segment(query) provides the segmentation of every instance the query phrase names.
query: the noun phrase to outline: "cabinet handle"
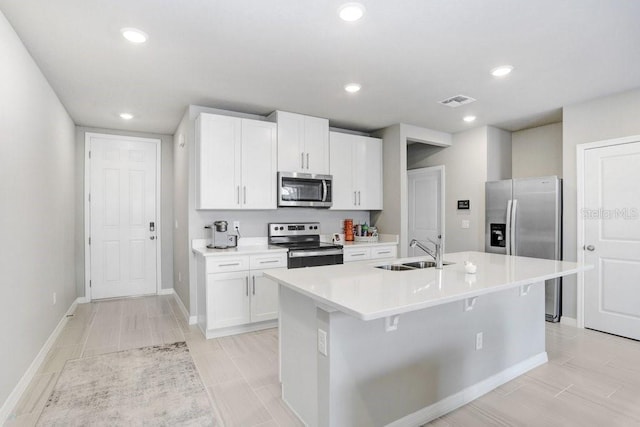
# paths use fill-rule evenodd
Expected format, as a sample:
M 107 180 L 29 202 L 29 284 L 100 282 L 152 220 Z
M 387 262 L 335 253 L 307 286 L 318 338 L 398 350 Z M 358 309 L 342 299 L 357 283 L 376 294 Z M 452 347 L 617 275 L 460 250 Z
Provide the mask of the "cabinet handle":
M 358 206 L 362 205 L 361 204 L 361 193 L 358 189 Z
M 248 276 L 245 277 L 246 289 L 246 296 L 249 296 L 249 281 Z
M 268 260 L 266 261 L 261 261 L 258 263 L 263 264 L 276 263 L 280 261 L 278 260 Z
M 243 194 L 244 202 L 242 203 L 246 204 L 247 202 L 247 189 L 245 185 L 243 188 Z
M 352 192 L 354 193 L 354 206 L 357 205 L 357 193 L 356 191 Z
M 309 153 L 306 153 L 306 157 L 307 169 L 309 169 Z
M 392 252 L 389 250 L 385 250 L 387 251 L 378 251 L 378 254 L 388 254 Z
M 234 266 L 238 266 L 241 264 L 238 262 L 236 263 L 231 263 L 223 264 L 219 264 L 219 267 L 225 267 Z
M 302 152 L 301 155 L 301 169 L 304 169 L 304 152 Z
M 240 204 L 240 186 L 237 186 L 237 204 Z
M 256 293 L 256 289 L 255 276 L 252 277 L 253 281 L 253 287 L 252 294 L 255 295 Z
M 350 256 L 356 257 L 354 256 L 365 256 L 365 253 L 355 253 Z

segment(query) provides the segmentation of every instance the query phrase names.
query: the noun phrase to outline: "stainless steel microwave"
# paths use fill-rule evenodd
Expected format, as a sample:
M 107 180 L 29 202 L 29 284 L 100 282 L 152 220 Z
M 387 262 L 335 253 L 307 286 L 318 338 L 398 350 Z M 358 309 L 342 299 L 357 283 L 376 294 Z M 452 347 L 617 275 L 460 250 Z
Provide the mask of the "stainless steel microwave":
M 291 172 L 278 172 L 278 207 L 307 207 L 328 208 L 332 206 L 332 175 L 325 175 Z

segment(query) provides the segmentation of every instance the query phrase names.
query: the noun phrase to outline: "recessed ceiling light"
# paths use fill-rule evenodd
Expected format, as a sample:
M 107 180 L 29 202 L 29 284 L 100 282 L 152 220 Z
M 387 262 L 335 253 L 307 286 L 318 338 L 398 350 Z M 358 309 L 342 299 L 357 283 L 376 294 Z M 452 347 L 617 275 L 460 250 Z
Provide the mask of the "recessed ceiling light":
M 122 28 L 121 31 L 122 36 L 130 42 L 138 44 L 146 42 L 149 36 L 144 32 L 135 28 Z
M 502 77 L 508 75 L 512 71 L 514 67 L 510 65 L 504 65 L 495 68 L 491 70 L 491 74 L 496 77 Z
M 362 4 L 354 2 L 349 2 L 351 3 L 346 3 L 339 7 L 338 12 L 340 18 L 347 22 L 351 22 L 356 21 L 362 18 L 365 12 L 366 8 Z
M 344 86 L 345 91 L 349 92 L 350 93 L 355 93 L 361 90 L 361 85 L 357 83 L 349 83 Z
M 470 116 L 465 116 L 463 119 L 464 121 L 469 123 L 474 121 L 476 120 L 476 116 L 468 115 Z
M 128 113 L 121 113 L 119 116 L 124 120 L 131 120 L 134 116 L 132 114 Z

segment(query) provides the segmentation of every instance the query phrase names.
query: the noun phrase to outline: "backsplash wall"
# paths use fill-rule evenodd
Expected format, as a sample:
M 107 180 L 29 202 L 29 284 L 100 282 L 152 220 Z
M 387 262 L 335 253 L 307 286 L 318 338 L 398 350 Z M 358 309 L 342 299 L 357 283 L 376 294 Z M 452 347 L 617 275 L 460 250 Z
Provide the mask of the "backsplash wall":
M 267 224 L 271 222 L 320 222 L 322 234 L 341 232 L 342 222 L 346 217 L 354 220 L 354 224 L 366 222 L 370 225 L 370 211 L 336 211 L 325 209 L 301 208 L 280 208 L 276 210 L 253 211 L 233 210 L 196 210 L 199 225 L 192 229 L 195 234 L 194 238 L 206 238 L 204 227 L 216 220 L 225 220 L 229 222 L 229 229 L 232 230 L 232 221 L 240 221 L 240 231 L 242 237 L 267 237 Z

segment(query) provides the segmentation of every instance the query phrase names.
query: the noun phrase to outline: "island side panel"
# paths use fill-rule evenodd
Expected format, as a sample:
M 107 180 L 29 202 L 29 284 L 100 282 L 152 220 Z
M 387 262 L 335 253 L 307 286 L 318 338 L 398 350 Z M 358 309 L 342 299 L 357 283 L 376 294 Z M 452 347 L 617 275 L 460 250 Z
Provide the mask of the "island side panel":
M 297 415 L 310 427 L 316 427 L 318 423 L 318 388 L 317 333 L 316 306 L 313 300 L 289 289 L 283 285 L 279 285 L 279 332 L 280 354 L 280 376 L 282 384 L 282 398 Z
M 329 357 L 318 365 L 318 377 L 326 379 L 327 385 L 320 388 L 319 402 L 320 426 L 382 426 L 400 420 L 396 425 L 416 425 L 433 419 L 478 396 L 473 396 L 479 389 L 494 388 L 538 364 L 546 362 L 545 341 L 544 286 L 540 283 L 531 286 L 527 295 L 521 296 L 518 288 L 479 297 L 472 311 L 464 311 L 464 300 L 400 315 L 398 331 L 385 332 L 385 320 L 363 321 L 340 312 L 326 313 L 316 319 L 321 323 L 328 317 L 329 339 Z M 475 350 L 477 332 L 483 332 L 483 349 Z M 317 342 L 309 343 L 315 350 Z M 317 354 L 313 359 L 325 357 Z

